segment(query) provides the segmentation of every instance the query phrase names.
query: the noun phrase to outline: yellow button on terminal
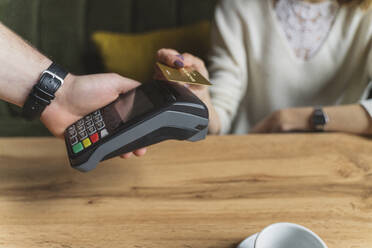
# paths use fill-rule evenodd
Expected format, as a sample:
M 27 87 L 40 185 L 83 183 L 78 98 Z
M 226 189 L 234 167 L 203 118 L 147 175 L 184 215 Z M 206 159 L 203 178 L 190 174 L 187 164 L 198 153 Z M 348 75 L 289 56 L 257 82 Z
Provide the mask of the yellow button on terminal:
M 91 146 L 92 143 L 91 142 L 89 138 L 85 138 L 87 139 L 83 140 L 83 144 L 86 149 L 88 147 Z

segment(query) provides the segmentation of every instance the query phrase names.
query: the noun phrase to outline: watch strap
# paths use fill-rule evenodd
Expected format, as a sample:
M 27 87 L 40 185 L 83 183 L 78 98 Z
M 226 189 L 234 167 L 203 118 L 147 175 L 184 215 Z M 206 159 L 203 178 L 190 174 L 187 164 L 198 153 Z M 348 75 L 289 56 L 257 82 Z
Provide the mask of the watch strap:
M 63 79 L 67 76 L 68 72 L 66 71 L 61 67 L 57 64 L 56 63 L 52 63 L 52 65 L 50 65 L 50 67 L 46 70 L 49 71 L 55 74 L 62 79 Z
M 32 120 L 41 116 L 41 115 L 44 110 L 51 102 L 55 97 L 56 92 L 62 85 L 64 79 L 68 74 L 64 69 L 57 65 L 58 64 L 53 63 L 47 70 L 43 72 L 38 83 L 34 86 L 31 92 L 25 102 L 22 113 L 23 117 L 29 120 Z

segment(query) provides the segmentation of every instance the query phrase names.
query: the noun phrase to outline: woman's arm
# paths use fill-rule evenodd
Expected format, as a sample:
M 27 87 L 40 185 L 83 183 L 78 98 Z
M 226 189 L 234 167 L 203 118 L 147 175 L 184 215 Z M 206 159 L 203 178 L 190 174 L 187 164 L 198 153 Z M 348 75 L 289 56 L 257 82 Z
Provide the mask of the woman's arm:
M 355 104 L 353 105 L 333 106 L 324 108 L 324 111 L 328 114 L 329 118 L 329 123 L 325 127 L 325 131 L 335 131 L 352 133 L 357 134 L 372 134 L 372 120 L 370 116 L 363 106 L 359 104 Z
M 215 22 L 212 31 L 212 49 L 210 57 L 210 63 L 209 70 L 213 86 L 210 87 L 211 101 L 219 117 L 220 123 L 220 128 L 216 133 L 224 134 L 229 132 L 233 120 L 237 112 L 240 103 L 246 91 L 248 74 L 247 69 L 247 55 L 244 43 L 244 37 L 242 24 L 238 11 L 238 1 L 223 0 L 217 8 L 215 15 Z
M 345 105 L 324 107 L 323 110 L 329 117 L 329 122 L 324 126 L 324 131 L 335 132 L 344 132 L 358 134 L 372 134 L 372 119 L 366 109 L 359 104 L 354 104 L 352 105 Z M 287 132 L 294 131 L 312 131 L 311 119 L 314 109 L 311 107 L 305 107 L 303 108 L 292 108 L 280 110 L 273 113 L 255 126 L 252 131 L 254 133 Z
M 213 85 L 210 88 L 210 92 L 206 86 L 200 86 L 190 85 L 189 89 L 201 99 L 208 107 L 210 116 L 209 127 L 209 133 L 214 134 L 223 134 L 228 132 L 246 88 L 247 76 L 246 55 L 243 43 L 243 37 L 241 25 L 236 8 L 236 1 L 225 0 L 216 8 L 215 22 L 212 34 L 212 50 L 210 58 L 211 61 L 210 70 L 212 76 L 211 81 Z M 208 72 L 202 60 L 192 55 L 185 53 L 181 55 L 177 51 L 170 49 L 160 49 L 157 54 L 157 60 L 163 63 L 177 68 L 186 67 L 192 67 L 208 78 Z M 159 73 L 155 77 L 162 77 Z
M 362 101 L 358 104 L 323 107 L 323 111 L 329 116 L 329 122 L 324 126 L 325 131 L 345 132 L 357 134 L 372 134 L 372 99 Z M 284 132 L 295 131 L 312 131 L 313 128 L 310 121 L 314 110 L 312 107 L 305 107 L 303 108 L 290 108 L 276 111 L 257 124 L 252 130 L 253 133 Z M 370 82 L 372 82 L 372 48 L 371 46 L 367 62 L 366 68 Z

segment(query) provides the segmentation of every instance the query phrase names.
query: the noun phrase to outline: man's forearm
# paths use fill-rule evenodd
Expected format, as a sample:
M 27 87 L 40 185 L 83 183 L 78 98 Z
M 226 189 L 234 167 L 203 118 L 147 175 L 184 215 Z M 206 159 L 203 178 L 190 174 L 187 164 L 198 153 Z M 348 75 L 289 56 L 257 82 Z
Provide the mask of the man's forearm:
M 43 55 L 13 32 L 0 23 L 0 99 L 1 99 L 22 107 L 26 99 L 32 88 L 37 82 L 42 72 L 52 63 L 50 59 Z

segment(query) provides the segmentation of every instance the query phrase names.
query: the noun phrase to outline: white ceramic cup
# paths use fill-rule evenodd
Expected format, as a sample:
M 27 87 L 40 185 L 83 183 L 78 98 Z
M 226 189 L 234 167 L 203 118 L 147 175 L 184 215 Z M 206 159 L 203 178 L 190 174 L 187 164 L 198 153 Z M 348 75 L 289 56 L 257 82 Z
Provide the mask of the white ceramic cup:
M 269 226 L 263 229 L 260 233 L 253 235 L 242 242 L 237 248 L 328 248 L 324 242 L 320 237 L 310 230 L 302 226 L 296 224 L 288 223 L 277 223 Z

